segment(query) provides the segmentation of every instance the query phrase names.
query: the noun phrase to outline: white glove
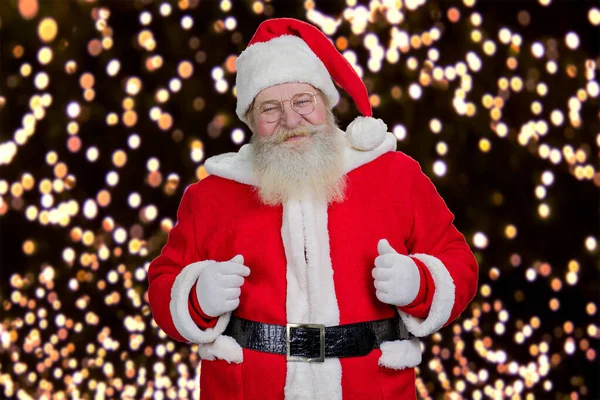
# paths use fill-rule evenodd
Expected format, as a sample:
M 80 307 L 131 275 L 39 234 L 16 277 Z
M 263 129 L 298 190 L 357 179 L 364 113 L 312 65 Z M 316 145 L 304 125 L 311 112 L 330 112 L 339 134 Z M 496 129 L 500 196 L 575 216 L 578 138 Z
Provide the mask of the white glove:
M 229 261 L 221 262 L 216 262 L 205 267 L 199 275 L 196 285 L 196 293 L 199 304 L 203 312 L 208 316 L 215 317 L 234 310 L 239 306 L 240 300 L 241 288 L 246 278 L 250 273 L 250 269 L 243 265 L 244 259 L 242 255 L 237 255 Z
M 374 285 L 376 289 L 376 295 L 379 300 L 384 303 L 396 306 L 404 306 L 413 302 L 417 295 L 420 287 L 420 273 L 416 264 L 410 257 L 398 253 L 394 250 L 386 239 L 381 239 L 378 244 L 378 249 L 379 255 L 375 260 L 375 267 L 372 271 L 372 275 L 375 280 Z

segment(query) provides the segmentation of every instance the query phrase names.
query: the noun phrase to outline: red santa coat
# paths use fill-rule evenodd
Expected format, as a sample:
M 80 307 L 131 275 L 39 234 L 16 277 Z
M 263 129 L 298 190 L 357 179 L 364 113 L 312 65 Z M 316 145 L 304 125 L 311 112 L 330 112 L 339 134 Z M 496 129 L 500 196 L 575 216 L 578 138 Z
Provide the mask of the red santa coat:
M 210 176 L 186 189 L 178 211 L 178 219 L 161 254 L 149 266 L 149 300 L 155 322 L 171 337 L 180 341 L 198 343 L 201 358 L 200 389 L 202 399 L 416 399 L 414 367 L 422 361 L 419 339 L 386 342 L 366 356 L 353 358 L 329 358 L 323 363 L 287 362 L 284 356 L 243 349 L 230 337 L 223 335 L 231 313 L 221 315 L 215 322 L 205 321 L 196 313 L 194 285 L 203 268 L 210 263 L 229 260 L 240 253 L 252 272 L 243 285 L 237 315 L 242 318 L 271 324 L 314 323 L 329 326 L 389 318 L 398 313 L 411 333 L 418 337 L 430 335 L 455 319 L 472 299 L 477 289 L 478 265 L 463 235 L 454 227 L 452 214 L 416 161 L 396 149 L 396 138 L 389 132 L 383 143 L 372 151 L 359 151 L 347 145 L 345 155 L 348 183 L 345 202 L 328 205 L 309 194 L 276 207 L 266 206 L 259 201 L 255 191 L 256 179 L 252 168 L 250 143 L 238 151 L 213 157 L 204 163 Z M 385 238 L 398 253 L 410 256 L 422 272 L 418 300 L 400 309 L 377 300 L 372 276 L 378 241 Z

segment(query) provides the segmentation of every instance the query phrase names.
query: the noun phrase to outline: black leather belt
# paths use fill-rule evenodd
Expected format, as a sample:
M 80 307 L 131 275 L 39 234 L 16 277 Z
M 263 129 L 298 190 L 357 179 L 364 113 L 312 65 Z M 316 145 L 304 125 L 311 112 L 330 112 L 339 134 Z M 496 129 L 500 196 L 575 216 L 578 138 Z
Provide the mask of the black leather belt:
M 394 318 L 350 324 L 326 327 L 318 324 L 298 324 L 276 325 L 256 322 L 233 316 L 223 334 L 232 337 L 244 348 L 270 353 L 286 355 L 288 361 L 324 362 L 325 357 L 352 357 L 368 355 L 373 349 L 379 348 L 380 344 L 385 341 L 404 340 L 414 337 L 408 331 L 400 318 Z

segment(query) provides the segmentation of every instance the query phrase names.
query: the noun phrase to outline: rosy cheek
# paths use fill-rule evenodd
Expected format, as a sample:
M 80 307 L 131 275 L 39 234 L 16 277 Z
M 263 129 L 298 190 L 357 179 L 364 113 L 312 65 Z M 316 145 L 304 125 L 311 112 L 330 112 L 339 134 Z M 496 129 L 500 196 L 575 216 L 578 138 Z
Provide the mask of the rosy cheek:
M 319 125 L 324 123 L 325 121 L 325 114 L 324 110 L 318 109 L 313 112 L 305 117 L 307 121 L 314 125 Z
M 264 137 L 270 136 L 274 133 L 276 124 L 272 123 L 267 123 L 263 121 L 260 121 L 257 127 L 259 136 Z

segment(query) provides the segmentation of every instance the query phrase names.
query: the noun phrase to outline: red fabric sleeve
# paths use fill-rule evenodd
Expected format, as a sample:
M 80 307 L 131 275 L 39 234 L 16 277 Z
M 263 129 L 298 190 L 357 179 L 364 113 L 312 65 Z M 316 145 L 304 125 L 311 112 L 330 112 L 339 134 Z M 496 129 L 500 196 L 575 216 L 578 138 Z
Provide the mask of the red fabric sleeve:
M 182 342 L 189 342 L 178 331 L 173 322 L 170 307 L 173 284 L 179 273 L 187 266 L 195 262 L 203 260 L 199 250 L 199 244 L 203 236 L 198 230 L 199 211 L 203 208 L 196 205 L 195 191 L 197 183 L 186 188 L 177 211 L 177 222 L 168 235 L 167 241 L 162 249 L 161 254 L 150 263 L 148 270 L 148 299 L 153 318 L 156 323 L 169 337 Z M 192 318 L 195 313 L 191 313 Z
M 202 310 L 199 304 L 197 297 L 196 289 L 196 285 L 195 283 L 190 292 L 189 301 L 189 311 L 191 316 L 193 320 L 201 329 L 205 329 L 214 327 L 218 321 L 218 317 L 211 317 L 205 314 Z
M 449 280 L 435 282 L 436 287 L 428 286 L 427 292 L 435 292 L 442 284 L 445 289 L 452 288 L 454 295 L 454 304 L 437 304 L 437 307 L 451 307 L 449 319 L 443 324 L 446 326 L 460 315 L 474 297 L 477 291 L 479 268 L 476 259 L 464 237 L 453 224 L 454 217 L 432 182 L 423 172 L 418 162 L 405 155 L 405 162 L 402 168 L 409 174 L 408 188 L 412 213 L 412 228 L 406 244 L 409 255 L 424 254 L 437 258 L 448 272 L 450 276 Z M 412 315 L 422 317 L 426 305 L 418 310 L 410 310 Z M 428 283 L 432 281 L 432 277 L 425 279 Z M 418 264 L 423 268 L 423 263 Z
M 405 306 L 397 307 L 402 311 L 413 316 L 425 319 L 429 312 L 435 290 L 435 284 L 427 267 L 419 260 L 413 257 L 411 257 L 419 269 L 420 279 L 420 286 L 418 294 L 413 302 Z

